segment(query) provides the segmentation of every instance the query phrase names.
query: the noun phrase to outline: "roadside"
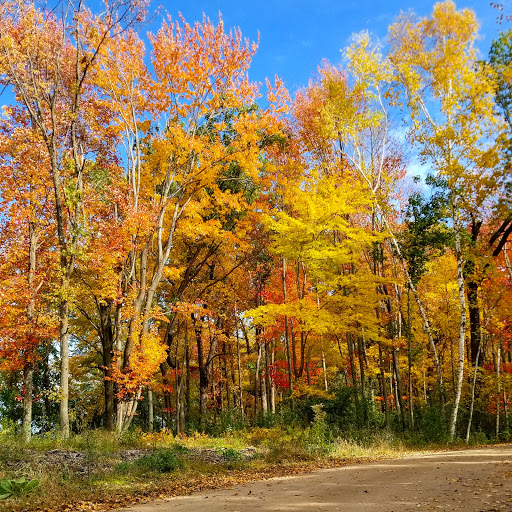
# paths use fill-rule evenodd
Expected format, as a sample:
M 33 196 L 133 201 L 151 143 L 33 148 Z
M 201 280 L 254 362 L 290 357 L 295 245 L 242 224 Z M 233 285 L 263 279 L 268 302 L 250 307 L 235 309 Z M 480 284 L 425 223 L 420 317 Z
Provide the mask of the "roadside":
M 0 501 L 0 512 L 48 512 L 101 511 L 115 509 L 162 498 L 185 495 L 200 491 L 229 488 L 235 485 L 278 477 L 296 476 L 324 468 L 335 468 L 375 461 L 415 456 L 447 449 L 446 445 L 428 445 L 421 451 L 386 432 L 374 433 L 356 441 L 332 439 L 327 443 L 299 430 L 275 428 L 256 428 L 215 438 L 200 434 L 190 436 L 174 437 L 169 431 L 150 434 L 140 433 L 130 438 L 117 438 L 100 431 L 94 435 L 76 436 L 65 443 L 43 439 L 36 440 L 29 446 L 13 443 L 0 443 L 0 478 L 12 479 L 22 477 L 40 480 L 40 487 L 35 491 Z
M 400 512 L 438 510 L 487 512 L 512 511 L 512 446 L 499 446 L 418 456 L 317 471 L 309 474 L 291 478 L 275 478 L 270 480 L 234 486 L 228 489 L 205 492 L 130 507 L 118 512 L 166 512 L 170 511 L 193 512 L 207 508 L 209 512 L 240 511 L 248 512 L 283 511 L 305 512 L 318 511 L 326 512 L 343 510 L 373 512 Z

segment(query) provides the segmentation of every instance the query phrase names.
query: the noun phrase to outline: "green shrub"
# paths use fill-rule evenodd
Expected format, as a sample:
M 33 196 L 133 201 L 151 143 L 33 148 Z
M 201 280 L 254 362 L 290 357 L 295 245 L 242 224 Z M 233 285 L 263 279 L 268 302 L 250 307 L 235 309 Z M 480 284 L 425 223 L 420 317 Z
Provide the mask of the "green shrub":
M 143 469 L 155 471 L 162 473 L 166 473 L 171 472 L 182 467 L 182 463 L 174 449 L 167 449 L 165 450 L 158 450 L 135 461 L 135 466 Z
M 242 456 L 240 452 L 238 450 L 231 448 L 227 448 L 222 451 L 222 453 L 223 457 L 228 461 L 233 462 L 242 460 Z
M 184 445 L 178 442 L 174 444 L 173 443 L 171 450 L 177 454 L 187 454 L 189 451 L 189 449 Z
M 125 474 L 126 473 L 130 470 L 131 464 L 128 462 L 121 462 L 123 463 L 118 464 L 115 469 L 117 473 Z
M 428 442 L 439 442 L 444 443 L 449 441 L 449 431 L 446 411 L 439 407 L 431 405 L 430 406 L 418 407 L 416 410 L 416 420 L 417 426 L 424 440 Z

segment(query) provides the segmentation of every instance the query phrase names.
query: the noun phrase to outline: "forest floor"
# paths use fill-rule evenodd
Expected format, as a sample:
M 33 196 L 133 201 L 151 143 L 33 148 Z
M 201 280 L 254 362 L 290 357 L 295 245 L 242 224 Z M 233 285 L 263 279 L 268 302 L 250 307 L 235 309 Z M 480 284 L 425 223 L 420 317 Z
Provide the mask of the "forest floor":
M 394 512 L 440 510 L 478 512 L 512 511 L 512 445 L 453 451 L 358 464 L 335 468 L 318 470 L 302 476 L 273 478 L 267 480 L 236 485 L 220 490 L 211 490 L 133 506 L 122 510 L 126 512 L 195 512 L 205 510 L 211 512 L 320 511 L 324 512 L 337 511 Z

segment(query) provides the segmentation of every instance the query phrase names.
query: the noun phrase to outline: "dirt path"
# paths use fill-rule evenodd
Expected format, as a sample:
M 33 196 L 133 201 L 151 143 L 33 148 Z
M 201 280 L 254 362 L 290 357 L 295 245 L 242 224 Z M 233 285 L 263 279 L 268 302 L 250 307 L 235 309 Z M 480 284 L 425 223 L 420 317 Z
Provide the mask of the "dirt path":
M 497 447 L 448 452 L 316 471 L 303 476 L 279 478 L 235 486 L 229 489 L 194 494 L 146 504 L 137 505 L 123 510 L 129 512 L 268 512 L 272 511 L 295 512 L 333 511 L 352 512 L 371 512 L 444 511 L 487 512 L 512 511 L 512 446 Z

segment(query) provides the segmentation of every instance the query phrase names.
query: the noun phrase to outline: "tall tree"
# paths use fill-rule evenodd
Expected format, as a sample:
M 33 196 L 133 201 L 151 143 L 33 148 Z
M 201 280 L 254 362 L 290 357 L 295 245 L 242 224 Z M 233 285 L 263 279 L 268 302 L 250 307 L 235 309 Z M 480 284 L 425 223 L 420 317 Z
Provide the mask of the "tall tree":
M 106 40 L 115 37 L 144 15 L 145 2 L 138 0 L 107 0 L 102 16 L 94 16 L 85 7 L 81 0 L 63 0 L 60 10 L 39 10 L 35 1 L 23 2 L 7 0 L 0 7 L 0 84 L 11 87 L 46 146 L 54 194 L 55 221 L 60 254 L 61 280 L 59 306 L 60 328 L 60 421 L 61 435 L 66 439 L 69 435 L 69 342 L 70 282 L 75 269 L 77 251 L 82 241 L 82 231 L 85 221 L 83 202 L 83 181 L 88 155 L 92 152 L 109 152 L 108 140 L 97 137 L 89 120 L 95 117 L 89 78 L 94 71 Z M 55 13 L 62 13 L 59 18 Z
M 450 436 L 454 437 L 462 388 L 464 368 L 466 325 L 466 295 L 464 272 L 466 246 L 464 224 L 473 212 L 477 212 L 495 191 L 498 156 L 496 138 L 499 126 L 493 110 L 493 85 L 484 69 L 477 65 L 474 43 L 478 28 L 474 13 L 468 9 L 457 11 L 453 2 L 449 0 L 443 3 L 435 4 L 431 17 L 419 19 L 404 14 L 390 29 L 391 52 L 390 57 L 396 73 L 396 80 L 405 90 L 405 102 L 411 119 L 410 140 L 415 143 L 424 161 L 429 161 L 436 171 L 447 182 L 457 264 L 458 288 L 460 308 L 457 381 L 450 425 Z
M 55 259 L 49 250 L 54 241 L 51 232 L 51 191 L 47 171 L 47 157 L 43 143 L 36 130 L 32 129 L 30 121 L 23 109 L 12 108 L 0 123 L 0 206 L 3 216 L 0 226 L 0 237 L 2 252 L 0 263 L 0 275 L 2 290 L 0 297 L 0 354 L 3 370 L 10 373 L 21 371 L 23 379 L 22 394 L 22 440 L 28 443 L 32 434 L 32 411 L 34 380 L 34 373 L 38 365 L 38 350 L 54 336 L 55 319 L 49 314 L 49 293 L 55 276 Z

